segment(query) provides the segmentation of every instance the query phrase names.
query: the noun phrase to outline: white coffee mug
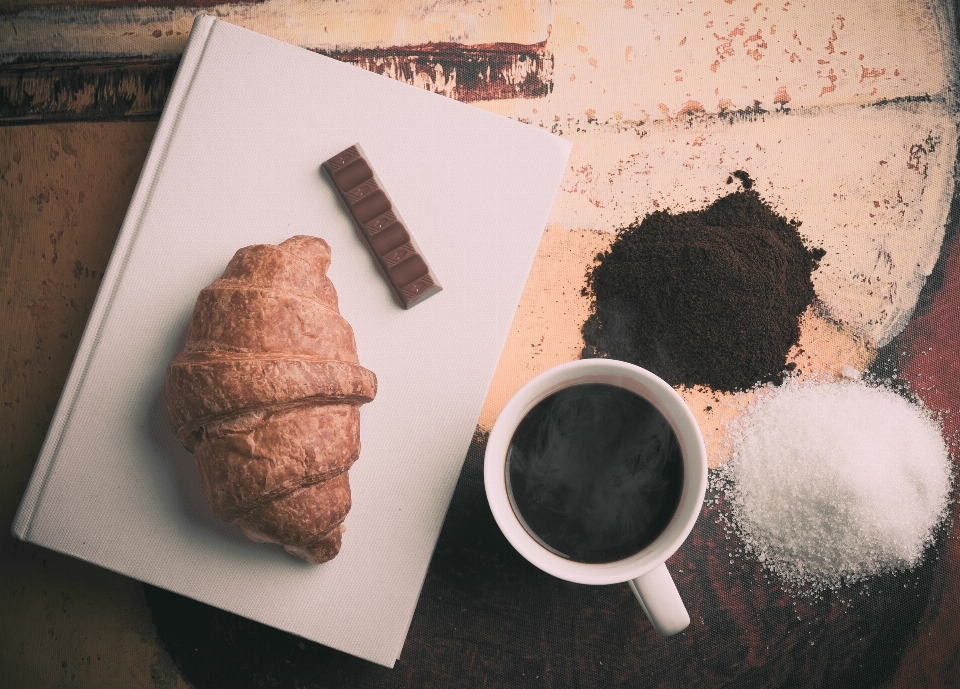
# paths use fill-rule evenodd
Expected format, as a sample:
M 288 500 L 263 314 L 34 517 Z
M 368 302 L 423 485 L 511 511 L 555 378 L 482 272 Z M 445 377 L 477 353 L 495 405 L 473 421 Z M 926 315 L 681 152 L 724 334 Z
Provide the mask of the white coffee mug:
M 628 582 L 655 630 L 665 637 L 675 634 L 688 627 L 690 619 L 673 581 L 664 563 L 686 539 L 700 513 L 707 484 L 707 459 L 703 439 L 695 418 L 679 394 L 663 380 L 647 370 L 625 362 L 605 359 L 586 359 L 559 365 L 533 378 L 513 396 L 501 412 L 489 436 L 484 461 L 484 479 L 487 498 L 498 526 L 515 549 L 535 566 L 556 577 L 576 583 L 600 585 Z M 506 462 L 511 440 L 520 422 L 541 400 L 564 388 L 589 383 L 601 383 L 617 386 L 633 392 L 649 402 L 668 420 L 679 442 L 683 464 L 683 483 L 679 504 L 663 532 L 644 549 L 622 560 L 597 564 L 584 563 L 564 558 L 545 548 L 528 533 L 514 511 L 508 494 Z

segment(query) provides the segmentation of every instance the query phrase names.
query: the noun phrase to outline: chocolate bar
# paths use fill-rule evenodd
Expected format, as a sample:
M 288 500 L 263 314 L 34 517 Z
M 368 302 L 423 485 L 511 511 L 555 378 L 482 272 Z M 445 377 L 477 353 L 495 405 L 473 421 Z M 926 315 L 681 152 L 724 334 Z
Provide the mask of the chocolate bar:
M 354 145 L 324 162 L 320 167 L 330 180 L 358 231 L 375 257 L 380 269 L 403 308 L 408 309 L 442 290 L 440 285 L 401 218 L 358 145 Z

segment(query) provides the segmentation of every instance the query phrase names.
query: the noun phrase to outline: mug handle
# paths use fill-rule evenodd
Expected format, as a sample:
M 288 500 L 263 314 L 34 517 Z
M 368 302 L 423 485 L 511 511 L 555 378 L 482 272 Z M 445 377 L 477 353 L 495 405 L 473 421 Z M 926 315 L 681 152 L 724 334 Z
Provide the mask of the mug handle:
M 677 634 L 690 624 L 690 619 L 673 580 L 664 564 L 660 564 L 649 572 L 628 582 L 642 609 L 658 633 L 665 637 Z

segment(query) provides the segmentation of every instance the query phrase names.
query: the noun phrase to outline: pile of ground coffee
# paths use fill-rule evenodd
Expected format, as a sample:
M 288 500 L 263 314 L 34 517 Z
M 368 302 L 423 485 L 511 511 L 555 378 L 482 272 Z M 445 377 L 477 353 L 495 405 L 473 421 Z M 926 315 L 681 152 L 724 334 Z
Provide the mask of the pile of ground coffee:
M 603 357 L 631 362 L 655 372 L 672 385 L 705 385 L 719 391 L 746 390 L 760 383 L 782 381 L 787 352 L 799 339 L 799 318 L 815 298 L 810 276 L 825 252 L 805 247 L 798 231 L 799 223 L 777 216 L 752 188 L 752 182 L 745 173 L 737 172 L 744 189 L 721 198 L 703 210 L 675 214 L 660 210 L 619 231 L 609 250 L 597 256 L 597 263 L 588 273 L 584 294 L 593 298 L 592 313 L 583 326 L 584 358 Z

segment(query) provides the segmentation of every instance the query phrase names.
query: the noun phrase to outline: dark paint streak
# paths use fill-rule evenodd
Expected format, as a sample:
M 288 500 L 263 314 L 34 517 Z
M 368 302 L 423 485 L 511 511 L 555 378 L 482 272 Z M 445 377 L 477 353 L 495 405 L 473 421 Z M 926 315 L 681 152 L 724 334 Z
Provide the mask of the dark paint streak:
M 154 119 L 159 117 L 173 81 L 178 63 L 178 58 L 135 59 L 127 58 L 63 61 L 49 61 L 36 57 L 22 56 L 14 63 L 0 66 L 0 125 L 54 122 Z M 471 46 L 448 43 L 330 52 L 331 57 L 407 83 L 414 83 L 464 102 L 513 98 L 536 98 L 545 96 L 552 91 L 553 58 L 543 43 L 530 45 L 499 43 Z
M 36 10 L 45 11 L 63 9 L 98 9 L 122 7 L 132 9 L 143 7 L 190 8 L 205 8 L 228 4 L 233 5 L 252 5 L 264 3 L 266 0 L 79 0 L 73 1 L 63 0 L 59 2 L 39 2 L 28 0 L 6 0 L 9 4 L 9 9 L 2 7 L 6 3 L 0 4 L 0 16 L 9 16 L 28 10 Z
M 0 67 L 0 125 L 45 123 L 68 121 L 92 121 L 157 119 L 166 100 L 179 61 L 174 59 L 111 60 L 56 62 L 25 62 Z
M 543 42 L 538 44 L 493 43 L 468 46 L 452 43 L 430 43 L 426 45 L 341 51 L 324 54 L 379 74 L 386 74 L 406 83 L 425 82 L 431 84 L 430 91 L 441 92 L 463 102 L 517 98 L 542 98 L 551 92 L 554 60 Z M 444 88 L 443 81 L 455 79 L 455 85 L 449 90 Z

